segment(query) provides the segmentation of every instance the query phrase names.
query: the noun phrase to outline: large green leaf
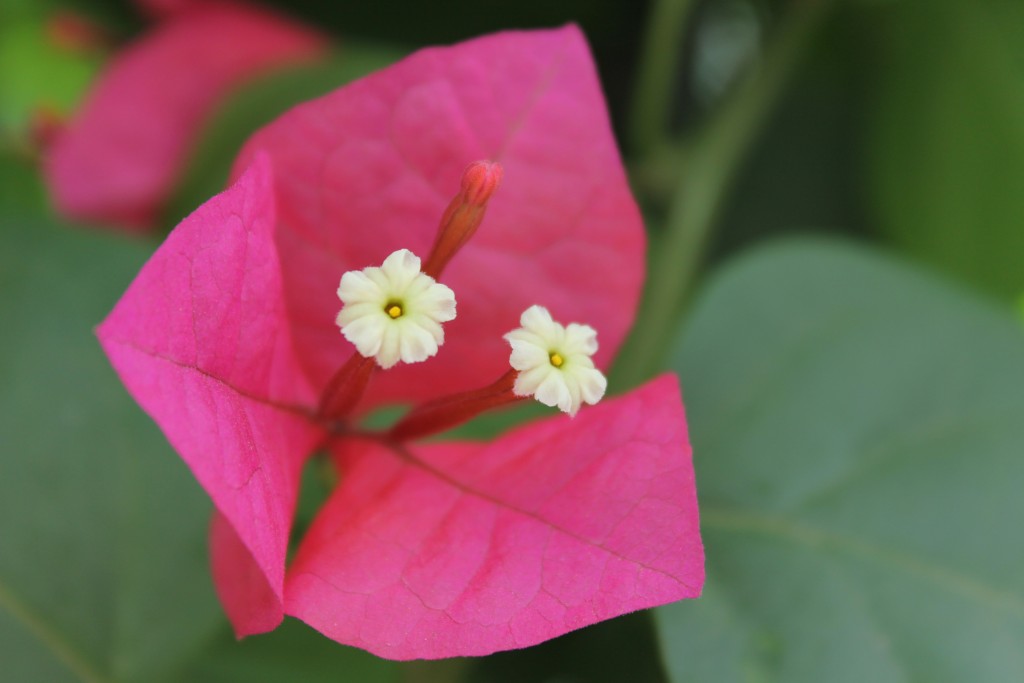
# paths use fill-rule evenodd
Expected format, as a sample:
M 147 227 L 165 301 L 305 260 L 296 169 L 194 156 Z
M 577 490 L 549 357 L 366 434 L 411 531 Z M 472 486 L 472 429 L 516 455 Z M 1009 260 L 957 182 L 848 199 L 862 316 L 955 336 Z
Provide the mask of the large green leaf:
M 14 212 L 23 213 L 40 213 L 46 210 L 46 197 L 36 163 L 27 156 L 0 148 L 0 213 L 5 214 Z
M 224 623 L 209 581 L 205 535 L 210 507 L 201 491 L 157 429 L 128 396 L 105 360 L 91 329 L 111 307 L 148 254 L 147 246 L 93 233 L 59 230 L 38 219 L 4 219 L 0 233 L 0 476 L 0 679 L 29 682 L 153 680 L 154 672 L 167 670 L 199 647 Z
M 910 682 L 1024 680 L 1024 496 L 1024 331 L 1011 314 L 878 254 L 840 243 L 790 241 L 759 250 L 726 268 L 704 291 L 683 334 L 674 365 L 681 375 L 692 431 L 708 571 L 705 597 L 659 609 L 657 615 L 664 658 L 673 681 Z
M 880 227 L 906 249 L 996 293 L 1012 298 L 1024 291 L 1024 268 L 1020 267 L 1024 246 L 1024 191 L 1024 49 L 1024 3 L 1007 0 L 909 0 L 886 7 L 875 26 L 885 28 L 885 46 L 871 82 L 877 85 L 867 141 L 867 178 Z
M 396 663 L 380 659 L 366 652 L 337 644 L 296 620 L 289 619 L 273 633 L 248 638 L 240 643 L 227 632 L 182 672 L 179 679 L 191 683 L 221 683 L 227 681 L 240 681 L 322 683 L 396 683 L 399 679 L 400 668 Z

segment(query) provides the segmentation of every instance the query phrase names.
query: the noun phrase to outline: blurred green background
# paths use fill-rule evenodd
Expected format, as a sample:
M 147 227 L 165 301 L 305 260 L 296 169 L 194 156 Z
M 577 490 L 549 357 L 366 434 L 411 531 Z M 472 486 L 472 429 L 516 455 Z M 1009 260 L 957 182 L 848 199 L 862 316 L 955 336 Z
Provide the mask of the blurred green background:
M 144 34 L 149 22 L 130 2 L 1 0 L 0 5 L 0 599 L 0 677 L 9 681 L 494 681 L 499 682 L 1024 681 L 1024 273 L 1024 4 L 1017 0 L 663 0 L 652 3 L 524 0 L 511 3 L 383 1 L 379 3 L 291 2 L 267 3 L 336 37 L 339 47 L 329 63 L 251 83 L 231 94 L 206 125 L 164 213 L 164 231 L 222 186 L 231 158 L 248 133 L 297 101 L 323 93 L 422 46 L 458 41 L 491 31 L 579 23 L 591 41 L 630 178 L 645 214 L 652 245 L 646 307 L 612 377 L 620 390 L 668 367 L 680 374 L 691 426 L 709 577 L 703 598 L 609 621 L 530 649 L 478 659 L 399 665 L 335 644 L 293 621 L 274 633 L 235 643 L 210 586 L 205 545 L 209 503 L 158 431 L 125 394 L 91 334 L 158 242 L 161 234 L 129 237 L 55 216 L 40 177 L 39 108 L 69 115 L 119 46 Z M 46 30 L 55 13 L 71 11 L 102 29 L 104 44 L 84 50 L 57 45 Z

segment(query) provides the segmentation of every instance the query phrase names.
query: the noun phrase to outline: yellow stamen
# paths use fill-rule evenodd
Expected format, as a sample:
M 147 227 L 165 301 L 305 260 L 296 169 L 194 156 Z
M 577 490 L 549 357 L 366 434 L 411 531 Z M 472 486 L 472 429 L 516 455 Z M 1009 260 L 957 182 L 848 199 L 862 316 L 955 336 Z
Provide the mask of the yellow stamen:
M 393 304 L 386 308 L 387 313 L 392 319 L 396 319 L 402 316 L 403 312 L 402 307 L 397 304 Z
M 562 356 L 556 352 L 552 352 L 550 355 L 550 361 L 551 365 L 557 368 L 561 367 L 564 363 L 564 360 Z

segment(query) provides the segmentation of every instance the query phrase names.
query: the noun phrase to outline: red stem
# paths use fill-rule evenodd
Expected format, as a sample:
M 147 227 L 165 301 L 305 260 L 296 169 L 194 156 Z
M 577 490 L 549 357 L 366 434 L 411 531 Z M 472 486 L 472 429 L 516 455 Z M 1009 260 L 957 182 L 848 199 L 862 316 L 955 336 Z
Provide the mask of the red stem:
M 318 413 L 321 418 L 336 420 L 346 417 L 355 407 L 364 394 L 370 378 L 376 365 L 373 357 L 364 357 L 356 352 L 335 374 L 328 383 L 322 395 Z
M 482 222 L 486 207 L 469 205 L 462 202 L 462 195 L 458 195 L 445 211 L 435 243 L 421 272 L 437 280 L 450 260 L 473 235 Z
M 518 373 L 513 368 L 491 385 L 483 388 L 433 400 L 415 408 L 389 430 L 388 436 L 394 440 L 405 441 L 420 438 L 441 432 L 463 423 L 485 411 L 524 398 L 513 394 L 513 386 Z

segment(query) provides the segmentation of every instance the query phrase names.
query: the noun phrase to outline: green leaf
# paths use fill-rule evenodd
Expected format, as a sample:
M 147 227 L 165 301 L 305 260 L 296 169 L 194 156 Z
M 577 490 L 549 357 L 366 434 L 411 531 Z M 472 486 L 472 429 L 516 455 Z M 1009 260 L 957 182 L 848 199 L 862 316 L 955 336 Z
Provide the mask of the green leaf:
M 46 210 L 47 202 L 37 163 L 30 156 L 0 149 L 0 214 L 13 213 L 41 213 Z
M 1024 192 L 1020 191 L 1024 173 L 1024 9 L 1020 2 L 939 0 L 916 0 L 892 4 L 877 24 L 886 28 L 878 67 L 870 79 L 877 85 L 867 138 L 867 181 L 881 230 L 910 252 L 1009 299 L 1024 289 L 1021 255 L 1024 251 Z
M 841 243 L 790 241 L 756 251 L 725 268 L 704 291 L 683 334 L 674 366 L 681 376 L 692 433 L 708 569 L 706 597 L 657 610 L 663 656 L 673 681 L 897 682 L 1024 681 L 1024 544 L 1019 542 L 1024 520 L 1024 331 L 1008 310 L 1002 310 L 881 255 Z
M 247 638 L 240 643 L 226 632 L 215 643 L 184 671 L 180 679 L 195 683 L 220 683 L 224 681 L 241 681 L 323 683 L 337 683 L 342 680 L 363 683 L 397 683 L 400 671 L 396 663 L 381 659 L 363 651 L 337 644 L 296 620 L 289 619 L 273 633 Z
M 9 17 L 0 23 L 0 131 L 8 131 L 12 134 L 24 132 L 35 108 L 45 106 L 63 114 L 69 113 L 80 97 L 100 66 L 102 55 L 73 53 L 61 49 L 47 38 L 44 16 L 35 16 L 27 11 L 23 13 L 2 12 Z
M 0 229 L 0 423 L 0 644 L 3 679 L 15 681 L 149 681 L 198 649 L 224 622 L 210 584 L 205 537 L 211 505 L 157 429 L 127 395 L 102 353 L 91 331 L 112 306 L 149 253 L 149 246 L 99 234 L 58 229 L 39 219 L 3 219 Z

